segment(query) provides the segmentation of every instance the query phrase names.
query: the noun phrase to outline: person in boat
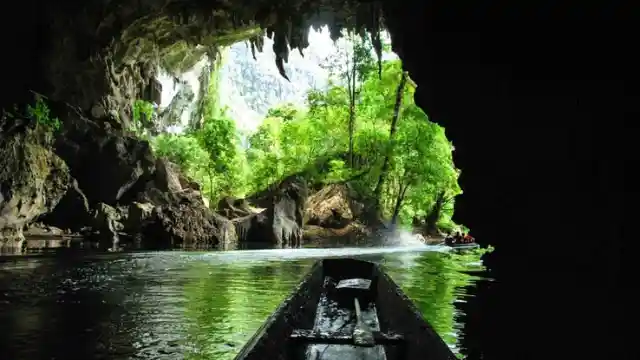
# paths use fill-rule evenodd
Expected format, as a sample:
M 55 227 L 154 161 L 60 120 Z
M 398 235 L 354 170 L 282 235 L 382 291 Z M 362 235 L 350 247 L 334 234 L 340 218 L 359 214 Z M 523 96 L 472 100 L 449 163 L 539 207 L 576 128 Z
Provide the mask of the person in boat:
M 475 238 L 474 238 L 467 233 L 467 234 L 464 235 L 463 242 L 468 244 L 473 243 L 475 242 Z
M 457 231 L 452 234 L 449 234 L 445 239 L 445 245 L 450 246 L 461 243 L 462 237 L 459 231 Z
M 450 234 L 449 234 L 444 238 L 445 245 L 450 246 L 452 246 L 455 242 L 455 241 L 454 237 Z

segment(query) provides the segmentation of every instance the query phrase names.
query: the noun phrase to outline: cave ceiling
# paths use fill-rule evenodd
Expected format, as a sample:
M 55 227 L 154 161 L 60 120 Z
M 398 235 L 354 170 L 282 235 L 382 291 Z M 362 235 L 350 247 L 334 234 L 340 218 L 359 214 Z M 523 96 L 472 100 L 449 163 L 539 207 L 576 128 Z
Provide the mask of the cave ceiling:
M 333 40 L 337 39 L 345 27 L 361 34 L 367 33 L 371 34 L 376 51 L 381 54 L 381 45 L 379 36 L 382 20 L 381 4 L 377 1 L 362 2 L 355 0 L 290 0 L 286 1 L 260 0 L 205 0 L 178 1 L 174 0 L 106 1 L 93 0 L 74 10 L 78 17 L 63 16 L 53 17 L 53 33 L 60 34 L 65 33 L 69 36 L 57 36 L 62 45 L 70 38 L 80 38 L 77 57 L 98 57 L 108 55 L 118 67 L 135 62 L 153 61 L 171 54 L 177 43 L 194 47 L 198 45 L 211 48 L 230 45 L 236 42 L 248 40 L 254 52 L 262 50 L 264 34 L 274 39 L 273 49 L 276 55 L 275 62 L 280 72 L 284 77 L 283 63 L 287 62 L 290 49 L 302 52 L 308 45 L 309 26 L 319 27 L 328 24 Z M 216 55 L 212 49 L 209 55 Z M 69 9 L 57 9 L 64 12 Z

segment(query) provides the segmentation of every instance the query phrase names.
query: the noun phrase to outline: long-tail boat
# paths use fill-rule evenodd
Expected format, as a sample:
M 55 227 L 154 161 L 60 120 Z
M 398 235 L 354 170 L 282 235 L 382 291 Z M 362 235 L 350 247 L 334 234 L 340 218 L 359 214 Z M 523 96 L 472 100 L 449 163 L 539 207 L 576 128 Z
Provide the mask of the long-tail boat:
M 427 322 L 413 303 L 390 277 L 376 263 L 347 258 L 323 259 L 315 264 L 295 290 L 276 310 L 257 331 L 235 358 L 237 360 L 324 360 L 332 359 L 345 360 L 353 359 L 382 360 L 427 359 L 432 360 L 457 359 L 451 350 Z

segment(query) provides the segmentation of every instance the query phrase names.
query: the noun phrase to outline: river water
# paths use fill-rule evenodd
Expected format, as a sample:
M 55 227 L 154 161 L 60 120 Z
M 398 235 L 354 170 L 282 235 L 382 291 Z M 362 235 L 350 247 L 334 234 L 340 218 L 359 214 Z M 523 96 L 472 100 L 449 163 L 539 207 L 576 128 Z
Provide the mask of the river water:
M 204 359 L 223 360 L 232 359 L 254 332 L 290 292 L 316 260 L 323 257 L 348 256 L 379 262 L 417 305 L 425 317 L 456 353 L 462 329 L 457 302 L 464 302 L 467 295 L 466 287 L 481 279 L 473 273 L 483 271 L 478 254 L 455 254 L 436 246 L 402 247 L 265 250 L 253 250 L 199 253 L 189 252 L 161 252 L 39 257 L 0 259 L 0 358 L 25 360 L 54 359 Z

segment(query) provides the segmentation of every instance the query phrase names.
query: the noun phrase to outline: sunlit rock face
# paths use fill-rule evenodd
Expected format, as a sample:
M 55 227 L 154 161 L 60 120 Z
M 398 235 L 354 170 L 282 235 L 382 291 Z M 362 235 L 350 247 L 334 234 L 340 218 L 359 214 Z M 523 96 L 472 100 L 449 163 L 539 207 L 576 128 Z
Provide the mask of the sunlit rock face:
M 321 66 L 334 49 L 334 44 L 331 40 L 327 28 L 320 32 L 310 28 L 309 36 L 310 40 L 310 46 L 304 50 L 304 56 L 297 51 L 290 54 L 288 63 L 283 66 L 290 81 L 281 76 L 278 70 L 273 64 L 274 55 L 273 48 L 273 40 L 265 37 L 263 51 L 255 54 L 255 60 L 248 43 L 237 43 L 224 52 L 222 66 L 220 70 L 220 100 L 222 105 L 227 106 L 231 116 L 243 130 L 255 130 L 270 108 L 285 102 L 290 102 L 299 106 L 304 106 L 308 89 L 324 89 L 327 85 L 328 71 Z
M 329 30 L 325 27 L 322 31 L 309 30 L 310 44 L 304 51 L 304 56 L 297 51 L 292 53 L 284 67 L 289 80 L 285 79 L 274 65 L 275 54 L 273 50 L 273 40 L 263 35 L 264 46 L 262 52 L 252 53 L 249 41 L 242 41 L 228 47 L 222 48 L 214 65 L 206 55 L 189 70 L 174 76 L 161 68 L 155 77 L 163 84 L 160 119 L 160 127 L 178 132 L 187 126 L 197 127 L 202 115 L 203 96 L 212 97 L 219 108 L 226 108 L 227 115 L 234 119 L 239 130 L 245 133 L 256 129 L 270 108 L 288 102 L 301 107 L 306 106 L 306 94 L 311 89 L 323 89 L 327 86 L 328 72 L 322 65 L 330 54 L 335 52 L 336 46 L 330 37 Z M 210 87 L 210 81 L 215 81 L 214 86 Z
M 207 88 L 210 76 L 211 68 L 211 60 L 207 57 L 203 57 L 195 66 L 179 76 L 173 76 L 161 68 L 158 72 L 157 78 L 163 86 L 163 90 L 159 107 L 158 121 L 162 130 L 167 131 L 173 126 L 186 125 L 198 123 L 201 112 L 198 105 L 203 101 L 204 94 L 201 90 Z

